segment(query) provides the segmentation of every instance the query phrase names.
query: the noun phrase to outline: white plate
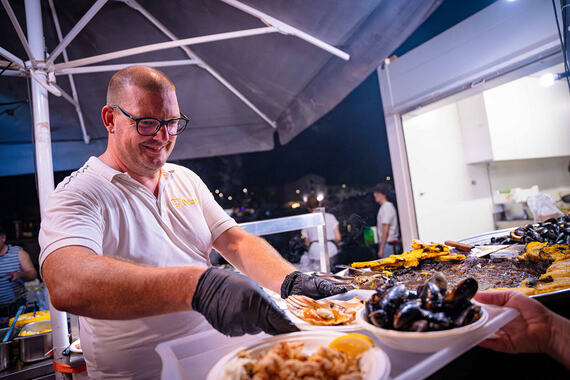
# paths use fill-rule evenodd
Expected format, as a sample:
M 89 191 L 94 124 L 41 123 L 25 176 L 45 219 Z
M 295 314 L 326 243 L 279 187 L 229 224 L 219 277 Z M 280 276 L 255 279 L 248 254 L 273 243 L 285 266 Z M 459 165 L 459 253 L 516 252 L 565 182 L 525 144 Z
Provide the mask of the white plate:
M 80 345 L 80 339 L 78 339 L 72 343 L 69 348 L 71 352 L 78 353 L 83 353 L 82 349 Z
M 208 374 L 207 380 L 218 380 L 224 378 L 224 373 L 226 366 L 234 364 L 237 359 L 237 355 L 242 351 L 246 351 L 254 356 L 260 353 L 269 351 L 279 343 L 283 341 L 292 342 L 304 342 L 304 352 L 310 354 L 317 351 L 320 346 L 327 345 L 334 339 L 345 334 L 337 332 L 323 332 L 300 332 L 269 337 L 247 347 L 240 347 L 234 350 L 220 359 Z M 390 373 L 390 360 L 384 351 L 377 347 L 374 347 L 362 355 L 359 363 L 364 380 L 384 380 L 388 378 Z

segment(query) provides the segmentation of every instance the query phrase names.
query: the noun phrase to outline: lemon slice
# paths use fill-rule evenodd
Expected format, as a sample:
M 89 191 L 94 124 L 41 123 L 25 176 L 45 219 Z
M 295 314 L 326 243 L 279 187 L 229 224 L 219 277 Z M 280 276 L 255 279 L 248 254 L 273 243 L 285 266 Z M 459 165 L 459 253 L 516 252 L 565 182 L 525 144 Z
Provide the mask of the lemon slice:
M 329 347 L 338 351 L 346 353 L 349 357 L 353 359 L 374 346 L 373 342 L 368 336 L 356 333 L 350 333 L 339 337 L 335 339 L 329 343 Z

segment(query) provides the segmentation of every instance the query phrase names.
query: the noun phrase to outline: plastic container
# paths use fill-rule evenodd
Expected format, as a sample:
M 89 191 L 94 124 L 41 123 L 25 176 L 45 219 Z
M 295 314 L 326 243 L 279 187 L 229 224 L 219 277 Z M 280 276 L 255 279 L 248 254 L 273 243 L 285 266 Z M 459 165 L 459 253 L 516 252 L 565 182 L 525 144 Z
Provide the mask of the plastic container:
M 165 380 L 188 379 L 205 379 L 213 366 L 228 353 L 241 346 L 248 346 L 270 336 L 266 334 L 229 338 L 214 330 L 211 330 L 194 335 L 180 338 L 159 344 L 156 349 L 162 360 L 163 367 L 161 378 Z M 427 354 L 413 353 L 397 350 L 383 344 L 371 333 L 356 326 L 354 331 L 368 336 L 389 356 L 391 363 L 391 371 L 389 379 L 396 380 L 413 380 L 424 379 L 446 365 L 459 356 L 490 336 L 501 327 L 513 319 L 519 314 L 515 309 L 486 305 L 488 313 L 488 318 L 483 327 L 477 330 L 477 334 L 471 334 L 463 339 L 457 339 L 454 345 L 445 348 L 435 353 Z

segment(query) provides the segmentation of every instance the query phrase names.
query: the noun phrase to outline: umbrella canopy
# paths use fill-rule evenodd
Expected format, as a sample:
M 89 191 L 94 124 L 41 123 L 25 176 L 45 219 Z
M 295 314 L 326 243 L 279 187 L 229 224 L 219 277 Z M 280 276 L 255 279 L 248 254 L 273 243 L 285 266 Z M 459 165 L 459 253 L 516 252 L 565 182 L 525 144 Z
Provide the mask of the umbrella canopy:
M 113 73 L 127 65 L 144 63 L 164 71 L 175 82 L 181 111 L 190 116 L 191 127 L 179 137 L 171 159 L 184 159 L 269 150 L 273 148 L 275 132 L 284 145 L 334 107 L 358 85 L 436 9 L 442 0 L 413 1 L 351 0 L 241 0 L 171 0 L 167 1 L 135 0 L 115 1 L 50 0 L 41 2 L 47 61 L 26 64 L 34 72 L 47 72 L 51 84 L 46 84 L 54 95 L 49 96 L 50 121 L 54 171 L 77 169 L 89 156 L 102 154 L 106 146 L 106 131 L 100 119 L 100 109 L 105 103 L 106 86 Z M 0 12 L 0 64 L 3 68 L 0 85 L 0 176 L 34 173 L 33 129 L 28 100 L 29 70 L 21 67 L 29 60 L 25 40 L 26 21 L 25 2 L 2 0 L 4 10 Z

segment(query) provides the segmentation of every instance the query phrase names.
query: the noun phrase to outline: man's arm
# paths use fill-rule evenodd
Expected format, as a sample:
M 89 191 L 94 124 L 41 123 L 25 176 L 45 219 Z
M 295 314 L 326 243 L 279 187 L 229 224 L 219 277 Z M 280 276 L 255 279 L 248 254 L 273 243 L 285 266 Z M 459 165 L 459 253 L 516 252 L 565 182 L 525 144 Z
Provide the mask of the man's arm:
M 252 278 L 262 286 L 274 291 L 280 294 L 281 286 L 287 274 L 297 270 L 294 266 L 285 260 L 268 242 L 261 238 L 246 232 L 241 228 L 236 226 L 227 230 L 218 237 L 214 243 L 214 247 L 231 263 L 239 270 L 247 276 Z
M 389 230 L 389 224 L 382 224 L 381 231 L 381 238 L 380 240 L 378 254 L 379 258 L 382 258 L 383 256 L 384 249 L 386 244 Z
M 51 302 L 57 309 L 92 318 L 121 320 L 181 311 L 189 311 L 196 286 L 200 276 L 206 268 L 191 266 L 160 268 L 137 265 L 98 255 L 88 248 L 80 246 L 68 246 L 56 250 L 45 259 L 42 266 L 42 275 L 49 290 Z
M 25 250 L 21 249 L 18 252 L 18 256 L 20 264 L 21 270 L 20 272 L 12 272 L 10 273 L 12 277 L 10 281 L 16 281 L 20 280 L 27 281 L 31 281 L 37 278 L 37 272 L 28 254 Z

